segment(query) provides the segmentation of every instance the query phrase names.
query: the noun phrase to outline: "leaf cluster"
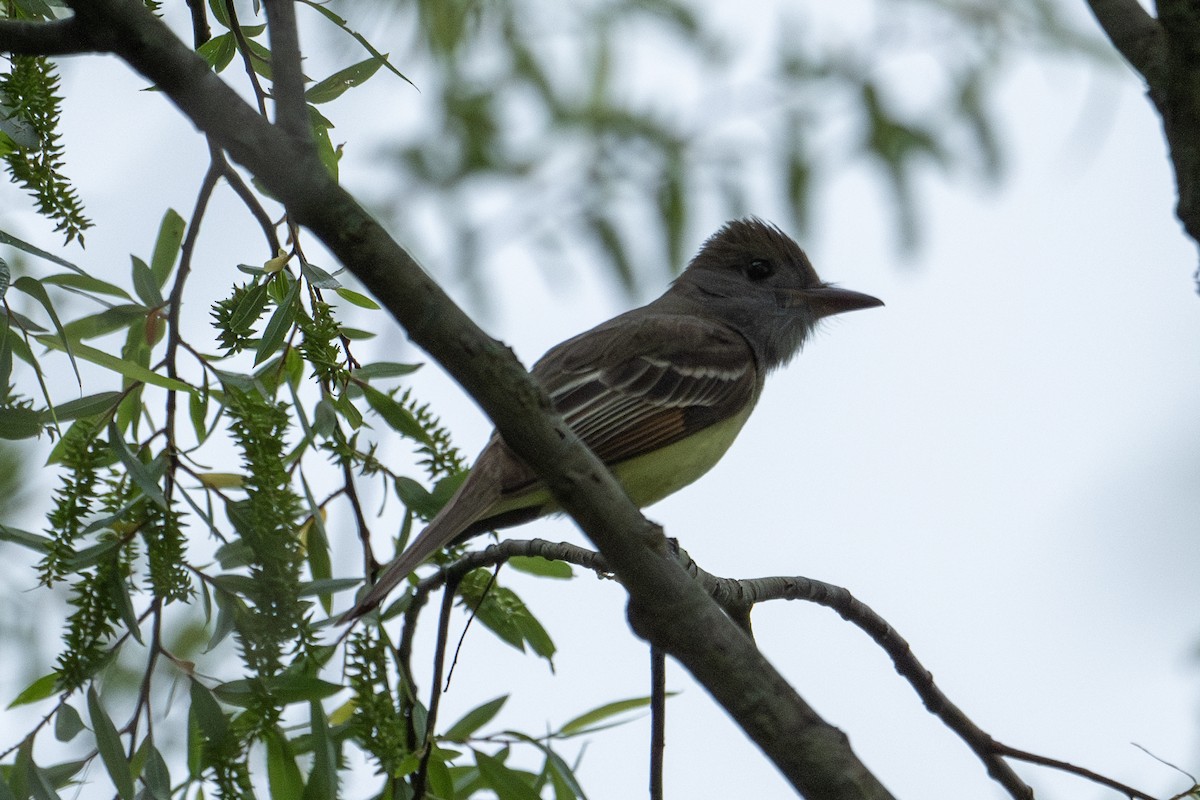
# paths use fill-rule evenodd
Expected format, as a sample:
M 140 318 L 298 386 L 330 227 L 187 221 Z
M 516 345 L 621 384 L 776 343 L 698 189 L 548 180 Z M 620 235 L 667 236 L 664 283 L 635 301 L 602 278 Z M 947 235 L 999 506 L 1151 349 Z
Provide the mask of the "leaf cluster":
M 82 243 L 84 232 L 93 225 L 85 214 L 79 195 L 64 174 L 64 151 L 59 130 L 62 100 L 58 75 L 52 63 L 46 57 L 11 55 L 8 59 L 8 69 L 0 72 L 0 155 L 12 180 L 24 187 L 34 198 L 37 211 L 57 224 L 55 230 L 63 233 L 67 243 L 77 238 Z M 0 18 L 12 15 L 0 13 Z

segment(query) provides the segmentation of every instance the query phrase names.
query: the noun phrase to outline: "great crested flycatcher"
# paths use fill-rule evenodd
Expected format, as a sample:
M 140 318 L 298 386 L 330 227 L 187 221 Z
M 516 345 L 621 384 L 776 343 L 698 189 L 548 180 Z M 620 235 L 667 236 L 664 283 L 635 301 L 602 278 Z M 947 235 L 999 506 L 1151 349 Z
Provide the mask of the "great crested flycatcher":
M 646 507 L 696 480 L 716 464 L 732 443 L 758 401 L 767 373 L 789 362 L 822 317 L 882 305 L 875 297 L 823 283 L 800 247 L 776 226 L 752 218 L 729 222 L 708 239 L 686 269 L 658 300 L 620 315 L 551 349 L 530 371 L 570 427 L 612 471 L 637 506 Z M 403 553 L 390 563 L 344 620 L 354 619 L 378 605 L 394 587 L 434 553 L 452 543 L 490 530 L 520 524 L 558 510 L 547 489 L 495 434 L 456 493 Z

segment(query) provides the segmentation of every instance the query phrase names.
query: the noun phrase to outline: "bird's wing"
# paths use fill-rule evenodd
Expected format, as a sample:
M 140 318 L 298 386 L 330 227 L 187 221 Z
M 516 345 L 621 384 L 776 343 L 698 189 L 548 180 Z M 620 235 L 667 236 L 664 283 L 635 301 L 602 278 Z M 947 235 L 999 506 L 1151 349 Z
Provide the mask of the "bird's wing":
M 725 326 L 692 317 L 676 315 L 644 315 L 636 320 L 619 318 L 568 341 L 550 351 L 532 370 L 568 424 L 605 464 L 615 464 L 671 444 L 738 413 L 755 400 L 762 385 L 762 374 L 745 339 Z

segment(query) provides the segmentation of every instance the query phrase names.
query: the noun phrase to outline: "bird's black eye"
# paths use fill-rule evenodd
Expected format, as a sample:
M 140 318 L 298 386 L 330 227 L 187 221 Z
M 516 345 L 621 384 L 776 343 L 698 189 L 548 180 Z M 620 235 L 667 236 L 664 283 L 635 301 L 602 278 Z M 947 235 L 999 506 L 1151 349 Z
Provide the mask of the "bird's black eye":
M 745 267 L 745 273 L 748 278 L 755 281 L 762 280 L 769 277 L 774 274 L 775 268 L 771 262 L 764 259 L 754 259 Z

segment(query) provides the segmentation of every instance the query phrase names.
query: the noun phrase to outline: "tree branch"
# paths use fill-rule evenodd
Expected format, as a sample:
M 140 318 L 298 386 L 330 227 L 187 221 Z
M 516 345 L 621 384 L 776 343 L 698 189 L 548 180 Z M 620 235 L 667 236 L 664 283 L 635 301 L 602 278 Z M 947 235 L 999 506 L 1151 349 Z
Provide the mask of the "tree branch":
M 309 228 L 404 326 L 412 340 L 443 365 L 483 407 L 513 451 L 529 465 L 605 556 L 630 595 L 630 618 L 636 632 L 677 658 L 731 715 L 798 790 L 808 798 L 886 798 L 891 796 L 853 753 L 844 734 L 820 718 L 694 580 L 679 567 L 658 529 L 643 518 L 605 467 L 551 409 L 545 394 L 536 386 L 508 348 L 484 334 L 325 170 L 321 163 L 256 114 L 137 0 L 70 0 L 75 12 L 121 58 L 159 87 L 202 130 L 212 136 L 283 201 L 293 219 Z
M 78 54 L 99 51 L 75 16 L 65 19 L 46 22 L 36 22 L 17 20 L 0 20 L 0 52 L 23 55 L 41 55 L 48 56 Z
M 274 104 L 275 122 L 302 147 L 312 147 L 311 129 L 304 93 L 304 79 L 301 63 L 301 52 L 293 0 L 266 0 L 265 4 L 272 58 L 272 97 Z
M 1135 0 L 1087 0 L 1088 5 L 1107 36 L 1122 55 L 1138 73 L 1142 75 L 1150 86 L 1160 85 L 1165 67 L 1165 42 L 1162 29 L 1154 18 Z
M 1176 214 L 1193 240 L 1200 245 L 1200 10 L 1192 0 L 1158 0 L 1159 19 L 1155 20 L 1134 0 L 1088 0 L 1089 6 L 1106 34 L 1118 50 L 1145 79 L 1149 88 L 1149 95 L 1161 117 L 1177 185 Z M 1200 267 L 1196 272 L 1197 283 L 1200 288 Z

